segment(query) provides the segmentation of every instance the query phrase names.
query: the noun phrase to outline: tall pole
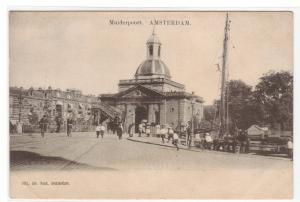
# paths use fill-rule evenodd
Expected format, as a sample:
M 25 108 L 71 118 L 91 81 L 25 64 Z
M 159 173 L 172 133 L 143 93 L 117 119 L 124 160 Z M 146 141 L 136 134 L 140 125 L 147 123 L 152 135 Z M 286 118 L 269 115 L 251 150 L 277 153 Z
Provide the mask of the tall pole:
M 222 73 L 221 90 L 221 94 L 220 113 L 221 123 L 220 134 L 218 135 L 223 136 L 227 129 L 226 122 L 227 122 L 226 119 L 226 90 L 227 80 L 226 76 L 227 68 L 227 52 L 229 36 L 230 23 L 228 15 L 228 12 L 226 15 L 226 20 L 224 32 L 223 48 L 222 63 Z
M 189 138 L 188 147 L 189 149 L 191 146 L 191 144 L 194 133 L 194 127 L 195 129 L 194 122 L 194 98 L 192 98 L 191 103 L 192 111 L 191 126 L 191 133 Z
M 22 98 L 23 100 L 22 93 L 22 88 L 20 88 L 19 97 L 19 115 L 18 120 L 19 118 L 19 123 L 21 123 L 22 109 Z

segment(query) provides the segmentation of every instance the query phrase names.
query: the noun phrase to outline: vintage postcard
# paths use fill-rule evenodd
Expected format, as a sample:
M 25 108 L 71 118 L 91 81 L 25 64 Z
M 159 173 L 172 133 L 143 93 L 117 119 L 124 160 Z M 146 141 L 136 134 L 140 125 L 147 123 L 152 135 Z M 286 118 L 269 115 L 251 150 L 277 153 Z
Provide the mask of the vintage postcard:
M 9 12 L 9 105 L 10 147 L 10 198 L 41 199 L 289 199 L 293 197 L 293 12 L 268 12 L 132 11 L 18 11 Z

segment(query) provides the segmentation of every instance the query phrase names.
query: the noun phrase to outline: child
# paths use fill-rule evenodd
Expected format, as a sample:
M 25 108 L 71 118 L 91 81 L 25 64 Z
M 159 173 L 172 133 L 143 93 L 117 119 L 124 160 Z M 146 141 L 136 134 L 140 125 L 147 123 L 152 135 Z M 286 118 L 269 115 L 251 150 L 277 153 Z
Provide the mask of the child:
M 168 127 L 168 141 L 166 142 L 169 142 L 172 138 L 173 140 L 173 136 L 174 132 L 172 128 L 173 127 Z
M 100 134 L 102 138 L 103 138 L 105 130 L 105 126 L 101 124 L 100 125 Z
M 167 131 L 166 126 L 167 125 L 162 125 L 162 128 L 160 129 L 160 133 L 162 140 L 163 145 L 165 142 L 164 140 L 166 136 Z
M 177 133 L 173 133 L 173 143 L 176 147 L 178 152 L 179 149 L 178 144 L 179 137 Z
M 96 133 L 97 139 L 99 136 L 101 128 L 99 124 L 97 124 L 96 129 Z

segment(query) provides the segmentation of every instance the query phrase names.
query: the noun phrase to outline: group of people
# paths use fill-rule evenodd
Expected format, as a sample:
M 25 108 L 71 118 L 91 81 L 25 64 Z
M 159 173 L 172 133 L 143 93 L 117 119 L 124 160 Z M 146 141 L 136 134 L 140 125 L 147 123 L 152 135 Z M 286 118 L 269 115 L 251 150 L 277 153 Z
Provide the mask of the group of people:
M 245 131 L 239 131 L 238 135 L 235 137 L 229 134 L 225 134 L 224 136 L 220 137 L 214 137 L 209 133 L 201 133 L 197 132 L 195 135 L 195 141 L 194 139 L 195 146 L 196 146 L 202 149 L 230 152 L 235 153 L 235 152 L 244 153 L 248 153 L 249 151 L 250 142 L 249 139 L 246 134 Z
M 188 124 L 182 127 L 178 132 L 174 130 L 173 124 L 169 125 L 168 124 L 158 125 L 160 124 L 155 125 L 155 130 L 150 130 L 150 125 L 146 123 L 140 123 L 138 127 L 138 136 L 141 137 L 143 133 L 149 138 L 151 134 L 161 138 L 163 145 L 166 141 L 168 144 L 171 140 L 176 147 L 179 151 L 178 143 L 179 145 L 179 139 L 183 139 L 183 140 L 190 149 L 192 145 L 192 139 L 195 146 L 202 149 L 221 151 L 232 152 L 249 153 L 249 140 L 245 131 L 239 131 L 237 136 L 235 137 L 229 134 L 225 134 L 222 138 L 217 137 L 213 137 L 209 132 L 204 133 L 196 130 L 193 132 L 192 127 Z
M 179 136 L 174 130 L 172 126 L 165 124 L 162 125 L 158 124 L 152 126 L 152 131 L 150 127 L 151 127 L 150 124 L 144 123 L 140 123 L 138 126 L 138 137 L 141 137 L 143 133 L 144 135 L 145 133 L 146 137 L 150 137 L 151 134 L 161 138 L 163 145 L 166 141 L 169 142 L 171 141 L 174 146 L 179 150 L 178 144 L 179 142 Z
M 40 119 L 39 124 L 40 129 L 41 133 L 41 135 L 44 139 L 45 135 L 45 131 L 46 132 L 49 125 L 49 122 L 46 115 L 45 115 Z M 72 132 L 74 128 L 75 122 L 72 118 L 68 118 L 66 122 L 66 127 L 67 137 L 71 137 L 72 136 Z M 103 139 L 103 137 L 106 129 L 104 125 L 100 123 L 98 124 L 96 124 L 96 129 L 95 127 L 96 132 L 96 136 L 98 139 L 100 135 Z M 118 123 L 114 128 L 113 132 L 115 133 L 116 132 L 119 139 L 122 139 L 123 130 L 123 126 L 122 123 Z M 61 128 L 60 124 L 58 124 L 56 132 L 60 132 Z
M 124 129 L 123 128 L 123 124 L 121 122 L 116 125 L 116 126 L 112 128 L 109 127 L 108 126 L 107 131 L 112 131 L 113 134 L 117 134 L 119 140 L 123 139 L 122 138 L 123 133 Z M 99 135 L 100 134 L 103 139 L 103 136 L 105 132 L 105 126 L 102 124 L 97 124 L 96 127 L 96 135 L 98 139 Z
M 45 135 L 45 131 L 46 132 L 49 125 L 49 122 L 46 115 L 45 115 L 40 119 L 39 124 L 41 131 L 41 135 L 44 139 Z M 67 129 L 67 135 L 69 138 L 72 134 L 72 129 L 74 124 L 74 120 L 70 118 L 68 118 L 66 123 Z M 57 132 L 59 133 L 61 129 L 61 119 L 57 119 L 57 123 L 58 122 L 60 123 L 58 124 L 57 125 L 56 133 Z

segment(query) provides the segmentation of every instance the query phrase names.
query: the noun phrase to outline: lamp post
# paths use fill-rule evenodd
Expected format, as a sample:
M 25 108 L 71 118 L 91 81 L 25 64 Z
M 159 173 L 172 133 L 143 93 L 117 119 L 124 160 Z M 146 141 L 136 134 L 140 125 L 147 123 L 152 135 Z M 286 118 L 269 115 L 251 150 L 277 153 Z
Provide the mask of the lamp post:
M 193 96 L 191 99 L 191 107 L 192 111 L 191 116 L 191 132 L 188 143 L 188 148 L 190 149 L 193 136 L 194 136 L 194 109 L 195 99 Z
M 17 126 L 17 133 L 22 133 L 22 122 L 21 124 L 22 116 L 22 109 L 23 101 L 24 97 L 22 96 L 23 90 L 22 86 L 21 88 L 20 86 L 19 97 L 19 114 Z

